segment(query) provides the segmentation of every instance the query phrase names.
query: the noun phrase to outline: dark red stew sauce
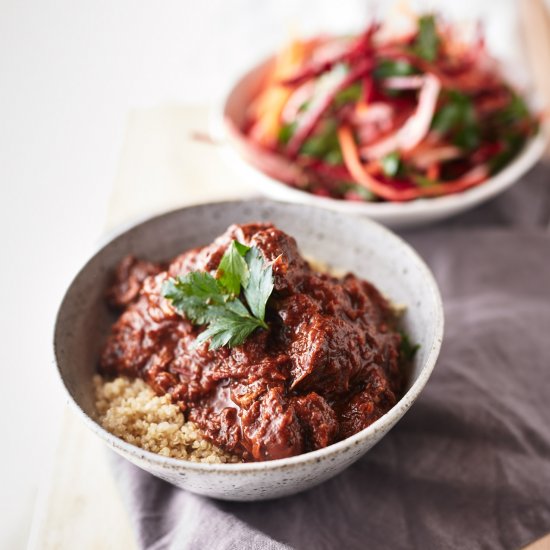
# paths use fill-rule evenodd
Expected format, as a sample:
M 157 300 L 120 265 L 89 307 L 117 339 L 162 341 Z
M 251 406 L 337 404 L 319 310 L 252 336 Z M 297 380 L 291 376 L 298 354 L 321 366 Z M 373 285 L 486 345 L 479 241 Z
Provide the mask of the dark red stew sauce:
M 172 399 L 213 443 L 247 461 L 261 461 L 289 457 L 324 447 L 354 434 L 368 426 L 394 406 L 402 391 L 403 379 L 399 353 L 401 338 L 396 326 L 397 320 L 387 300 L 369 283 L 351 274 L 338 278 L 314 271 L 300 255 L 294 239 L 270 224 L 253 223 L 232 226 L 211 245 L 186 252 L 167 265 L 156 264 L 129 257 L 121 261 L 108 294 L 109 305 L 123 311 L 112 328 L 100 360 L 102 374 L 141 377 L 160 395 L 169 393 Z M 266 317 L 270 330 L 257 329 L 241 346 L 210 351 L 207 343 L 197 348 L 194 343 L 201 330 L 176 313 L 161 295 L 162 284 L 167 278 L 198 270 L 215 272 L 225 250 L 233 239 L 258 248 L 267 262 L 272 262 L 275 288 L 268 302 Z

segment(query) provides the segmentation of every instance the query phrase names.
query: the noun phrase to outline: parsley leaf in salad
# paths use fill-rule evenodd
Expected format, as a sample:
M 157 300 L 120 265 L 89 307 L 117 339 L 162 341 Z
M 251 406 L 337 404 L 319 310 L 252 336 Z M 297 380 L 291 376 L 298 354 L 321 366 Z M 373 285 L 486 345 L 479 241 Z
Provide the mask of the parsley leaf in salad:
M 393 177 L 397 175 L 400 167 L 400 157 L 399 152 L 395 151 L 388 154 L 381 159 L 382 169 L 385 175 L 389 177 Z
M 292 121 L 291 123 L 283 124 L 279 130 L 278 139 L 279 143 L 286 145 L 290 140 L 294 133 L 296 129 L 297 123 Z
M 167 299 L 175 310 L 196 325 L 207 325 L 206 330 L 200 333 L 197 339 L 197 345 L 207 341 L 211 350 L 227 345 L 231 347 L 241 345 L 258 328 L 269 329 L 265 319 L 265 311 L 268 300 L 274 288 L 274 280 L 271 266 L 266 264 L 259 248 L 246 246 L 233 239 L 222 258 L 215 277 L 207 272 L 192 272 L 165 281 L 162 290 L 162 296 Z M 247 306 L 240 298 L 242 290 Z
M 502 150 L 489 160 L 489 164 L 490 170 L 492 174 L 496 173 L 508 164 L 521 150 L 524 145 L 524 140 L 517 134 L 503 135 L 500 142 Z
M 440 41 L 437 32 L 435 17 L 432 15 L 424 15 L 418 19 L 418 33 L 414 42 L 413 51 L 420 57 L 428 61 L 432 62 L 437 58 Z
M 335 95 L 334 102 L 336 107 L 340 107 L 345 104 L 349 102 L 356 102 L 360 99 L 363 92 L 363 86 L 361 82 L 356 82 L 343 90 L 339 92 Z
M 388 78 L 398 76 L 410 76 L 419 72 L 407 61 L 402 59 L 393 60 L 391 59 L 384 59 L 379 61 L 373 72 L 373 76 L 378 79 Z
M 511 98 L 508 104 L 500 111 L 496 113 L 496 117 L 499 124 L 504 125 L 516 124 L 516 123 L 520 122 L 529 116 L 529 111 L 525 102 L 518 94 L 511 90 Z
M 412 176 L 412 180 L 417 186 L 427 188 L 432 187 L 436 185 L 439 185 L 438 181 L 432 179 L 422 175 L 418 174 Z
M 335 120 L 326 120 L 320 127 L 319 131 L 306 140 L 300 149 L 300 153 L 309 156 L 317 158 L 322 158 L 332 151 L 339 150 L 339 144 L 337 134 L 337 126 Z
M 471 99 L 463 93 L 453 90 L 448 93 L 446 102 L 436 113 L 432 122 L 432 130 L 434 130 L 442 135 L 450 135 L 454 144 L 463 149 L 470 150 L 474 148 L 478 145 L 480 140 L 479 129 L 475 108 Z

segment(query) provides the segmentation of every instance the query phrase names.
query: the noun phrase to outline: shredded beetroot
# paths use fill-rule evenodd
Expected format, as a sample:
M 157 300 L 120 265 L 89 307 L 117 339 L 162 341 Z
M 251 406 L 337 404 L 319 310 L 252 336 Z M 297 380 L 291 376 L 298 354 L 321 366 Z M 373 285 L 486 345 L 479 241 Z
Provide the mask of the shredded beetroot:
M 379 24 L 371 24 L 368 28 L 349 48 L 331 58 L 320 61 L 315 61 L 305 66 L 295 74 L 281 82 L 282 85 L 295 87 L 320 75 L 332 69 L 336 64 L 350 62 L 372 51 L 372 39 L 374 35 L 379 28 Z
M 288 157 L 295 158 L 304 142 L 313 131 L 317 123 L 322 116 L 332 103 L 337 94 L 362 77 L 368 71 L 372 68 L 373 62 L 368 59 L 363 61 L 355 67 L 338 83 L 333 87 L 319 103 L 316 108 L 307 112 L 287 146 Z

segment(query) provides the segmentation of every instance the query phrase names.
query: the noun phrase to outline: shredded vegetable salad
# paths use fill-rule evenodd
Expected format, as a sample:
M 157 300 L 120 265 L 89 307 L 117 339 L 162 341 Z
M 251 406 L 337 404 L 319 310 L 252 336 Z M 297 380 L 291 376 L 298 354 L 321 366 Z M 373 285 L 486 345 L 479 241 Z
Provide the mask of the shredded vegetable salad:
M 488 55 L 481 29 L 468 43 L 459 37 L 452 25 L 433 15 L 417 17 L 415 28 L 403 35 L 388 37 L 379 24 L 373 23 L 358 37 L 321 37 L 291 42 L 275 59 L 260 91 L 249 106 L 240 145 L 248 160 L 270 175 L 288 184 L 318 195 L 345 200 L 401 202 L 456 193 L 480 184 L 507 165 L 538 130 L 538 119 L 529 110 L 524 100 L 504 78 L 496 61 Z

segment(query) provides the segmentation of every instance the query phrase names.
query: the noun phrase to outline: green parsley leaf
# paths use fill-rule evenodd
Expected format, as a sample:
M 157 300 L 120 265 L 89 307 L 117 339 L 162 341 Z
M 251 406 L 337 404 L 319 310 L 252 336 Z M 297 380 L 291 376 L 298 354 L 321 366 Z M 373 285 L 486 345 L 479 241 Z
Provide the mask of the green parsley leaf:
M 475 109 L 471 98 L 459 91 L 451 91 L 446 94 L 445 104 L 435 113 L 431 126 L 432 129 L 441 134 L 451 136 L 453 143 L 463 149 L 470 150 L 475 148 L 479 144 L 480 138 L 480 132 Z
M 227 299 L 225 292 L 218 280 L 213 277 L 210 273 L 204 272 L 191 272 L 181 277 L 165 281 L 162 288 L 162 296 L 171 301 L 172 305 L 180 314 L 184 314 L 192 323 L 201 325 L 209 322 L 215 312 L 216 307 L 225 307 Z
M 293 135 L 295 131 L 297 126 L 296 122 L 289 123 L 283 124 L 279 131 L 278 138 L 279 143 L 285 145 L 289 142 Z
M 432 15 L 426 15 L 419 18 L 418 25 L 418 33 L 414 42 L 413 51 L 420 57 L 428 61 L 433 62 L 437 57 L 440 39 L 437 34 L 437 30 L 435 17 Z
M 453 139 L 453 143 L 460 148 L 466 150 L 472 150 L 476 148 L 480 142 L 479 129 L 476 125 L 468 125 L 458 130 L 455 135 Z
M 509 103 L 495 114 L 498 123 L 504 126 L 514 124 L 530 116 L 529 110 L 523 98 L 518 95 L 514 92 L 512 92 L 512 96 Z
M 499 153 L 491 158 L 489 162 L 489 166 L 491 174 L 495 174 L 507 165 L 521 150 L 525 144 L 527 138 L 523 135 L 513 133 L 509 135 L 505 135 L 501 138 L 500 143 L 503 148 Z
M 251 248 L 247 246 L 235 240 L 234 239 L 233 243 L 235 247 L 238 251 L 240 255 L 244 257 L 246 254 L 250 249 Z
M 413 175 L 412 178 L 415 184 L 420 187 L 426 188 L 433 187 L 440 184 L 438 181 L 434 180 L 422 175 L 418 174 L 417 175 Z
M 414 74 L 418 72 L 408 61 L 402 60 L 382 59 L 377 65 L 373 72 L 374 77 L 377 79 L 382 79 L 397 76 L 406 76 Z
M 359 196 L 362 200 L 372 202 L 377 200 L 377 196 L 367 189 L 361 185 L 359 185 L 354 182 L 342 182 L 337 189 L 339 193 L 344 196 L 348 193 L 353 193 Z
M 338 92 L 334 98 L 334 102 L 337 107 L 339 107 L 349 102 L 357 102 L 360 98 L 362 94 L 363 86 L 361 82 L 357 82 L 352 84 L 348 87 Z
M 398 152 L 395 151 L 386 155 L 381 159 L 382 169 L 385 175 L 389 177 L 393 177 L 397 175 L 400 165 L 400 157 Z
M 343 155 L 340 148 L 336 149 L 332 149 L 325 154 L 324 159 L 327 164 L 334 165 L 340 165 L 344 164 Z
M 225 251 L 217 270 L 217 278 L 225 289 L 232 295 L 237 296 L 240 292 L 241 283 L 245 287 L 248 281 L 249 273 L 248 267 L 243 257 L 248 252 L 250 248 L 234 240 Z
M 265 320 L 265 311 L 267 302 L 274 288 L 273 275 L 271 266 L 266 266 L 261 252 L 255 247 L 249 247 L 233 240 L 222 257 L 217 272 L 217 278 L 206 272 L 191 272 L 167 281 L 162 286 L 162 296 L 169 300 L 176 311 L 197 325 L 209 325 L 197 338 L 197 345 L 209 340 L 210 350 L 224 345 L 235 346 L 242 344 L 256 328 L 269 328 Z M 242 288 L 248 307 L 239 298 Z
M 207 329 L 200 334 L 197 339 L 197 344 L 199 345 L 209 340 L 209 349 L 215 349 L 227 345 L 231 347 L 240 345 L 259 327 L 265 328 L 265 324 L 254 318 L 248 315 L 244 316 L 228 311 L 226 311 L 211 321 Z
M 254 316 L 262 321 L 264 320 L 267 301 L 273 290 L 274 285 L 272 269 L 271 265 L 265 266 L 263 257 L 257 248 L 253 247 L 248 252 L 246 256 L 246 261 L 249 267 L 250 276 L 246 285 L 244 285 L 244 294 L 247 302 Z
M 463 116 L 461 107 L 453 102 L 443 106 L 435 114 L 432 123 L 432 129 L 442 134 L 444 134 L 451 130 L 453 127 L 459 124 Z
M 419 344 L 412 344 L 412 343 L 407 333 L 400 331 L 401 336 L 400 351 L 400 360 L 403 362 L 411 362 L 420 346 Z
M 305 141 L 300 150 L 301 154 L 317 158 L 325 158 L 330 155 L 335 151 L 340 152 L 340 148 L 337 133 L 337 124 L 335 120 L 331 119 L 324 121 L 320 128 L 320 130 Z

